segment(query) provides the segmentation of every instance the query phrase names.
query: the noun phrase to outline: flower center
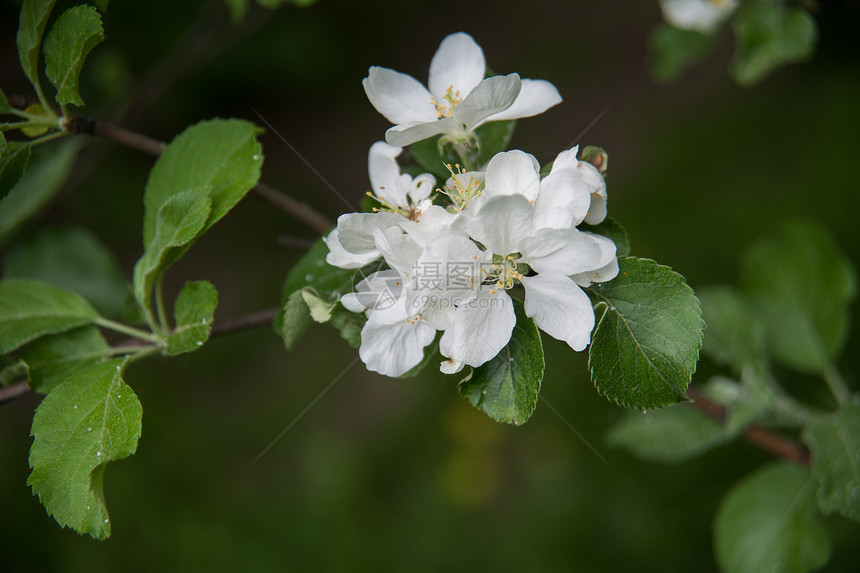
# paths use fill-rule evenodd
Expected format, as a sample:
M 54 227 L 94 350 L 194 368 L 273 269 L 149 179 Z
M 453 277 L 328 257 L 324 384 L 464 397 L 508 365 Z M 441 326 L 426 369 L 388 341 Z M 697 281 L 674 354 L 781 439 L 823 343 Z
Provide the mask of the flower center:
M 444 94 L 441 102 L 431 96 L 431 101 L 436 109 L 435 114 L 438 119 L 445 118 L 449 118 L 453 117 L 453 111 L 456 105 L 462 102 L 462 97 L 459 90 L 455 91 L 453 85 L 450 85 Z
M 437 189 L 438 192 L 447 196 L 452 201 L 452 207 L 454 212 L 459 212 L 463 210 L 471 200 L 481 195 L 484 188 L 484 182 L 477 177 L 466 175 L 467 171 L 458 164 L 453 165 L 447 164 L 446 167 L 451 174 L 450 183 L 445 185 L 444 189 Z
M 365 195 L 379 203 L 379 207 L 372 207 L 372 212 L 392 212 L 400 214 L 411 220 L 417 220 L 421 213 L 421 210 L 416 206 L 411 204 L 406 207 L 393 205 L 383 198 L 374 194 L 369 190 Z
M 528 270 L 527 264 L 518 262 L 522 256 L 518 252 L 503 256 L 494 254 L 492 264 L 489 269 L 482 269 L 484 276 L 481 284 L 484 286 L 493 286 L 489 294 L 495 294 L 497 288 L 507 290 L 515 286 L 517 280 L 523 277 Z

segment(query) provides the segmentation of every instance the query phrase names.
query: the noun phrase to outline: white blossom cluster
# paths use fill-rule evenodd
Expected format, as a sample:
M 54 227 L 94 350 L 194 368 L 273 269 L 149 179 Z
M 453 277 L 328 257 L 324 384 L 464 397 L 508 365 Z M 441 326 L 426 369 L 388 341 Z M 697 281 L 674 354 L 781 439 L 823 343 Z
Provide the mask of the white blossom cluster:
M 611 279 L 619 273 L 614 243 L 603 236 L 576 229 L 581 223 L 598 224 L 606 217 L 606 185 L 600 172 L 591 164 L 577 159 L 577 147 L 561 152 L 544 178 L 533 155 L 517 150 L 498 153 L 480 170 L 468 171 L 461 165 L 447 166 L 452 176 L 438 189 L 431 174 L 412 176 L 402 173 L 397 161 L 402 147 L 442 133 L 444 140 L 470 146 L 475 129 L 486 122 L 521 118 L 538 114 L 562 101 L 555 87 L 544 80 L 523 80 L 516 74 L 486 78 L 483 50 L 464 32 L 446 37 L 431 62 L 428 89 L 410 76 L 374 66 L 363 83 L 371 104 L 395 125 L 369 151 L 368 166 L 373 196 L 381 206 L 372 213 L 352 213 L 339 216 L 336 228 L 326 238 L 329 265 L 356 270 L 382 258 L 388 268 L 365 277 L 352 292 L 340 298 L 344 308 L 368 316 L 361 333 L 360 356 L 370 370 L 389 376 L 400 376 L 422 362 L 425 349 L 440 332 L 441 371 L 454 374 L 466 365 L 476 367 L 495 357 L 508 344 L 517 320 L 509 291 L 522 285 L 524 312 L 545 332 L 580 352 L 588 345 L 595 320 L 592 304 L 581 287 Z
M 680 29 L 696 31 L 706 35 L 711 35 L 715 32 L 722 22 L 729 18 L 739 5 L 739 0 L 658 0 L 666 22 Z

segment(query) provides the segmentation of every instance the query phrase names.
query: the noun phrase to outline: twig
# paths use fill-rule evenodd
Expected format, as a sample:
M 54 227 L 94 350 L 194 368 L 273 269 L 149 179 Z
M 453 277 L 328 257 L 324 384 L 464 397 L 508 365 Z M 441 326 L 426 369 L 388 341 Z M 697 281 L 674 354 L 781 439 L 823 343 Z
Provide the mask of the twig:
M 27 381 L 20 381 L 5 387 L 0 388 L 0 405 L 2 405 L 13 400 L 30 392 L 30 389 Z
M 750 426 L 741 433 L 745 439 L 768 452 L 804 467 L 810 467 L 810 453 L 806 448 L 787 437 L 758 426 Z M 710 417 L 722 423 L 726 416 L 726 408 L 708 398 L 694 388 L 687 388 L 687 396 L 693 401 L 692 405 Z

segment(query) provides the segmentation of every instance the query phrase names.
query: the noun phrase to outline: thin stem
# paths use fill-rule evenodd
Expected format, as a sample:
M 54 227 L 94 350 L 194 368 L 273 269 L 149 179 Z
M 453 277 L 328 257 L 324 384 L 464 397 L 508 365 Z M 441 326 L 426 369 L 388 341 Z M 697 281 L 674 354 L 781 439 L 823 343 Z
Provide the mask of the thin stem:
M 31 141 L 30 144 L 32 147 L 69 135 L 69 131 L 61 130 L 46 135 Z
M 42 127 L 40 126 L 56 127 L 56 122 L 42 119 L 42 121 L 32 120 L 2 124 L 0 124 L 0 131 L 5 132 L 32 126 Z
M 166 333 L 170 331 L 170 327 L 166 316 L 163 293 L 163 276 L 160 275 L 156 280 L 155 285 L 155 290 L 156 306 L 159 324 L 162 332 Z
M 134 337 L 135 338 L 151 342 L 155 344 L 159 344 L 160 340 L 157 336 L 151 333 L 126 325 L 104 318 L 99 318 L 94 322 L 99 326 Z
M 50 103 L 45 96 L 41 86 L 41 83 L 38 77 L 36 77 L 33 83 L 37 96 L 42 107 L 47 113 L 55 119 L 60 119 L 54 112 Z
M 824 370 L 822 374 L 825 382 L 839 404 L 842 405 L 848 402 L 851 396 L 851 391 L 837 369 L 834 365 L 828 365 Z

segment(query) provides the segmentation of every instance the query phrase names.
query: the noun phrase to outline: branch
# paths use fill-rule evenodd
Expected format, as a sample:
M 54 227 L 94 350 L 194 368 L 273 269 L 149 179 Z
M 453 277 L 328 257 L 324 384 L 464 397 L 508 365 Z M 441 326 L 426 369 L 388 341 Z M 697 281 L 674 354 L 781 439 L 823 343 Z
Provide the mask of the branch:
M 67 120 L 67 127 L 70 132 L 76 134 L 86 134 L 103 137 L 125 146 L 147 154 L 156 156 L 160 155 L 166 146 L 165 143 L 109 123 L 94 119 L 81 116 L 73 116 Z M 333 222 L 307 204 L 296 200 L 281 192 L 270 185 L 260 182 L 251 191 L 259 197 L 286 213 L 305 223 L 317 231 L 322 233 L 328 231 L 334 226 Z
M 750 426 L 741 433 L 745 439 L 764 450 L 775 455 L 804 467 L 810 467 L 810 453 L 806 448 L 789 438 L 759 426 Z M 697 408 L 710 417 L 722 423 L 726 416 L 726 408 L 708 398 L 694 388 L 687 388 L 687 396 L 693 401 L 691 405 Z
M 212 337 L 225 335 L 244 330 L 270 325 L 279 311 L 277 307 L 242 316 L 216 321 L 212 331 Z M 24 380 L 0 388 L 0 405 L 4 404 L 31 392 L 28 381 Z M 138 346 L 141 341 L 137 339 L 130 339 L 117 346 Z

